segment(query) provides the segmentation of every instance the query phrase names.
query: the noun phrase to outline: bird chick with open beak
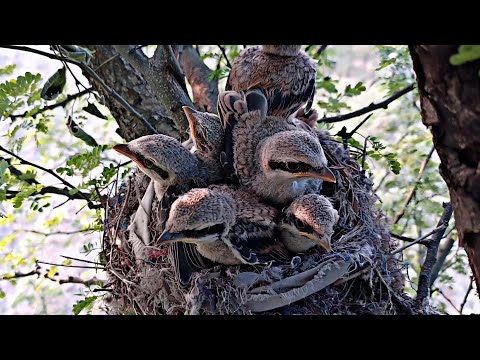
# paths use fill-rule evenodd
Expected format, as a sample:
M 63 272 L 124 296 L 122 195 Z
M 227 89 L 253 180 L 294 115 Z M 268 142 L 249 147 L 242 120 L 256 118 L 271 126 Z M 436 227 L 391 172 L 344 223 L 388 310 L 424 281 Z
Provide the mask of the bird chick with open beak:
M 265 95 L 268 100 L 268 110 L 267 114 L 286 118 L 297 111 L 302 105 L 307 104 L 305 111 L 309 116 L 314 97 L 317 62 L 301 49 L 301 45 L 261 45 L 245 48 L 235 60 L 228 78 L 225 90 L 244 91 L 255 89 L 260 89 Z
M 285 211 L 284 216 L 279 225 L 282 240 L 288 250 L 297 253 L 301 253 L 306 251 L 317 245 L 327 251 L 331 251 L 331 237 L 333 234 L 334 228 L 339 218 L 338 213 L 326 197 L 316 194 L 309 194 L 300 197 L 293 201 Z
M 213 262 L 230 265 L 266 263 L 272 261 L 288 261 L 290 257 L 289 253 L 275 235 L 276 225 L 274 220 L 277 215 L 277 209 L 261 203 L 255 196 L 241 190 L 234 190 L 226 186 L 213 186 L 202 189 L 194 189 L 179 197 L 172 205 L 165 229 L 160 237 L 160 241 L 167 242 L 182 242 L 195 244 L 199 253 Z

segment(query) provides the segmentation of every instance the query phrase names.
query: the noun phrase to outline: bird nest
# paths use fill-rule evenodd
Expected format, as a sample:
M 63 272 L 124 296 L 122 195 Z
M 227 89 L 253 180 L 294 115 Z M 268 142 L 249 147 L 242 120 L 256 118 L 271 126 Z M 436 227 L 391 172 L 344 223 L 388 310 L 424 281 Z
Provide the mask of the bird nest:
M 398 256 L 391 254 L 398 244 L 389 236 L 389 226 L 383 213 L 376 205 L 378 198 L 373 192 L 371 181 L 345 148 L 327 136 L 321 142 L 331 169 L 337 178 L 336 183 L 324 184 L 321 194 L 330 198 L 340 217 L 331 240 L 333 250 L 327 253 L 316 249 L 309 250 L 290 263 L 276 266 L 268 265 L 220 265 L 195 273 L 189 286 L 181 287 L 175 277 L 167 246 L 155 246 L 155 240 L 162 232 L 157 216 L 160 204 L 153 194 L 153 186 L 149 186 L 150 179 L 140 172 L 133 173 L 119 189 L 117 194 L 109 200 L 103 243 L 110 293 L 103 299 L 109 313 L 118 314 L 404 314 L 425 313 L 426 309 L 416 310 L 410 298 L 403 292 L 404 280 L 402 273 L 402 263 Z M 147 252 L 159 259 L 154 263 L 139 255 L 143 246 L 138 239 L 147 237 L 151 240 Z M 130 227 L 133 217 L 139 216 L 139 212 L 143 213 L 144 234 L 138 234 L 139 228 Z

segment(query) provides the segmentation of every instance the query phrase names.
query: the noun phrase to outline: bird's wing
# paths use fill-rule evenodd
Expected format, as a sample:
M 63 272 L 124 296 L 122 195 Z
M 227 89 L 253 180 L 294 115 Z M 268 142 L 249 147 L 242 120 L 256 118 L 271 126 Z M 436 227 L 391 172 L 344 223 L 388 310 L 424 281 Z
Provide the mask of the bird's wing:
M 213 263 L 198 253 L 195 245 L 181 242 L 175 242 L 170 245 L 170 253 L 176 279 L 177 279 L 182 287 L 188 287 L 192 274 L 201 270 L 211 267 Z
M 239 117 L 248 111 L 247 104 L 241 93 L 233 92 L 225 92 L 220 95 L 218 101 L 218 111 L 225 128 L 224 143 L 224 150 L 220 156 L 220 161 L 224 170 L 225 174 L 233 184 L 237 185 L 239 184 L 234 167 L 234 146 L 233 131 Z
M 289 260 L 291 256 L 288 251 L 273 233 L 271 225 L 255 224 L 245 220 L 238 219 L 228 237 L 229 246 L 241 256 L 247 263 L 252 264 L 264 263 L 272 261 L 284 262 Z

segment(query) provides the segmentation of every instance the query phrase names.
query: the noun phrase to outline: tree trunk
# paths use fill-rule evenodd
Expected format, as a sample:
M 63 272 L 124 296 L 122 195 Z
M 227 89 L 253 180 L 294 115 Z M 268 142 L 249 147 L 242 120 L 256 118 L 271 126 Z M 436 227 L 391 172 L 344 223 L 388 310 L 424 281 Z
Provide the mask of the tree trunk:
M 105 82 L 116 91 L 132 106 L 147 119 L 158 132 L 172 137 L 179 138 L 179 134 L 172 119 L 164 115 L 165 111 L 160 100 L 155 97 L 150 87 L 140 73 L 135 70 L 123 57 L 119 55 L 112 45 L 81 45 L 95 52 L 91 60 L 90 65 Z M 142 122 L 127 110 L 101 88 L 93 79 L 89 79 L 94 89 L 104 95 L 106 105 L 110 110 L 119 125 L 118 134 L 128 141 L 151 133 L 142 123 Z
M 459 244 L 465 248 L 477 285 L 480 290 L 480 79 L 479 75 L 480 65 L 479 60 L 458 66 L 450 65 L 449 57 L 457 52 L 458 46 L 452 45 L 417 45 L 409 47 L 416 74 L 421 103 L 423 123 L 432 130 L 434 144 L 441 160 L 440 171 L 449 188 L 450 195 L 454 210 L 456 227 L 459 235 Z

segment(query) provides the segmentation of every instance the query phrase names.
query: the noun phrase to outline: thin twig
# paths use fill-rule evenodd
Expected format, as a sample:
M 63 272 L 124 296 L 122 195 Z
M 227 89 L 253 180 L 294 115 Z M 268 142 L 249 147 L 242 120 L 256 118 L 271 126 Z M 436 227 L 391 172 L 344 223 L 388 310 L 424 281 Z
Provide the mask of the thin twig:
M 55 266 L 60 267 L 80 268 L 89 269 L 105 270 L 105 268 L 101 267 L 86 266 L 72 265 L 68 265 L 60 264 L 45 262 L 37 260 L 37 263 L 42 264 Z
M 56 274 L 52 277 L 48 275 L 49 269 L 44 270 L 40 267 L 37 267 L 36 269 L 26 273 L 16 272 L 12 275 L 8 275 L 0 277 L 0 280 L 10 280 L 20 278 L 27 277 L 35 275 L 42 276 L 54 282 L 58 282 L 60 284 L 73 283 L 78 284 L 82 284 L 88 287 L 95 285 L 103 286 L 108 281 L 99 279 L 95 277 L 87 280 L 82 279 L 78 277 L 69 276 L 68 278 L 55 278 Z
M 447 202 L 444 206 L 444 210 L 441 218 L 436 226 L 442 228 L 436 232 L 427 246 L 427 253 L 419 275 L 418 287 L 416 301 L 419 308 L 423 306 L 426 299 L 428 299 L 430 291 L 430 279 L 432 270 L 436 260 L 439 244 L 447 228 L 453 212 L 452 204 Z
M 93 229 L 85 229 L 73 231 L 58 231 L 47 233 L 31 229 L 19 229 L 19 231 L 32 233 L 45 236 L 45 237 L 57 235 L 71 235 L 81 233 L 83 232 L 94 231 Z
M 59 255 L 62 257 L 67 259 L 72 260 L 88 263 L 94 264 L 97 265 L 103 265 L 103 264 L 93 261 L 82 259 L 77 258 L 63 255 Z
M 442 269 L 442 268 L 445 263 L 447 257 L 451 251 L 455 242 L 455 240 L 453 237 L 453 233 L 451 233 L 446 237 L 446 241 L 443 247 L 440 248 L 438 254 L 438 258 L 434 266 L 433 267 L 430 279 L 430 287 L 432 287 L 439 274 Z
M 465 307 L 469 295 L 473 288 L 473 276 L 471 276 L 469 286 L 462 302 L 460 308 L 460 314 L 464 314 L 463 313 L 464 305 Z
M 316 56 L 319 57 L 327 47 L 329 45 L 320 45 L 319 49 L 316 52 Z
M 2 45 L 0 48 L 5 48 L 29 52 L 44 56 L 56 60 L 63 61 L 74 64 L 78 66 L 89 75 L 96 80 L 101 87 L 114 98 L 116 99 L 119 104 L 129 111 L 140 120 L 141 120 L 145 127 L 154 134 L 158 133 L 152 125 L 136 110 L 120 95 L 116 91 L 110 87 L 100 78 L 96 72 L 87 65 L 83 63 L 73 60 L 69 58 L 59 56 L 35 49 L 23 46 L 9 45 Z
M 427 156 L 422 162 L 416 179 L 414 184 L 410 189 L 406 199 L 402 207 L 395 217 L 393 224 L 397 224 L 399 220 L 403 217 L 406 211 L 407 207 L 411 201 L 415 194 L 418 186 L 422 178 L 427 165 L 431 158 L 436 147 L 432 146 Z
M 29 115 L 31 116 L 35 116 L 44 112 L 48 110 L 50 110 L 54 109 L 58 107 L 62 107 L 67 104 L 67 103 L 84 95 L 92 91 L 92 88 L 88 88 L 77 93 L 76 94 L 68 95 L 65 100 L 62 101 L 55 104 L 49 105 L 42 108 L 37 112 L 34 114 Z M 20 114 L 13 114 L 8 117 L 12 119 L 21 118 L 22 118 L 28 115 L 29 111 L 25 111 L 24 113 Z
M 71 189 L 77 189 L 77 188 L 67 181 L 65 180 L 52 170 L 44 167 L 40 165 L 35 164 L 29 161 L 22 158 L 16 154 L 6 149 L 0 145 L 0 150 L 18 159 L 23 164 L 32 166 L 50 174 L 59 180 L 65 185 L 69 187 Z M 89 203 L 89 205 L 95 206 L 87 196 L 80 192 L 76 192 Z
M 400 97 L 413 90 L 416 84 L 412 84 L 397 92 L 383 101 L 377 104 L 373 103 L 361 109 L 355 111 L 351 113 L 329 117 L 325 117 L 316 121 L 318 122 L 331 123 L 343 121 L 360 116 L 378 109 L 382 108 L 387 109 L 389 104 L 394 101 Z
M 380 188 L 383 184 L 387 177 L 391 174 L 390 170 L 387 170 L 387 172 L 385 174 L 380 180 L 377 185 L 373 190 L 374 193 L 376 193 Z
M 232 67 L 232 66 L 227 56 L 226 51 L 224 47 L 220 45 L 217 45 L 220 49 L 224 58 L 225 58 L 227 65 L 227 67 L 231 69 Z
M 19 170 L 12 165 L 11 164 L 11 159 L 0 156 L 0 160 L 4 160 L 9 164 L 8 168 L 11 174 L 31 185 L 42 185 L 41 191 L 36 191 L 31 194 L 31 196 L 38 195 L 53 194 L 62 195 L 68 198 L 65 202 L 70 200 L 79 199 L 83 200 L 87 197 L 90 197 L 90 194 L 86 193 L 78 192 L 72 195 L 69 192 L 66 188 L 62 189 L 51 186 L 44 186 L 35 179 L 31 178 L 25 179 L 20 178 L 25 174 Z M 7 194 L 6 198 L 11 199 L 15 197 L 21 191 L 15 190 L 7 190 Z M 94 208 L 100 208 L 102 204 L 90 204 L 89 207 L 93 209 Z M 64 204 L 57 205 L 55 208 L 60 206 Z
M 451 299 L 446 296 L 441 289 L 437 288 L 436 290 L 443 296 L 456 311 L 460 314 L 461 314 L 460 310 L 459 310 L 451 300 Z
M 441 226 L 438 226 L 434 229 L 428 233 L 414 240 L 408 244 L 402 247 L 397 249 L 390 254 L 393 255 L 402 251 L 424 240 L 428 237 L 434 234 L 443 229 L 443 225 L 439 225 Z M 427 242 L 426 241 L 424 245 L 428 245 L 429 244 L 431 240 Z

